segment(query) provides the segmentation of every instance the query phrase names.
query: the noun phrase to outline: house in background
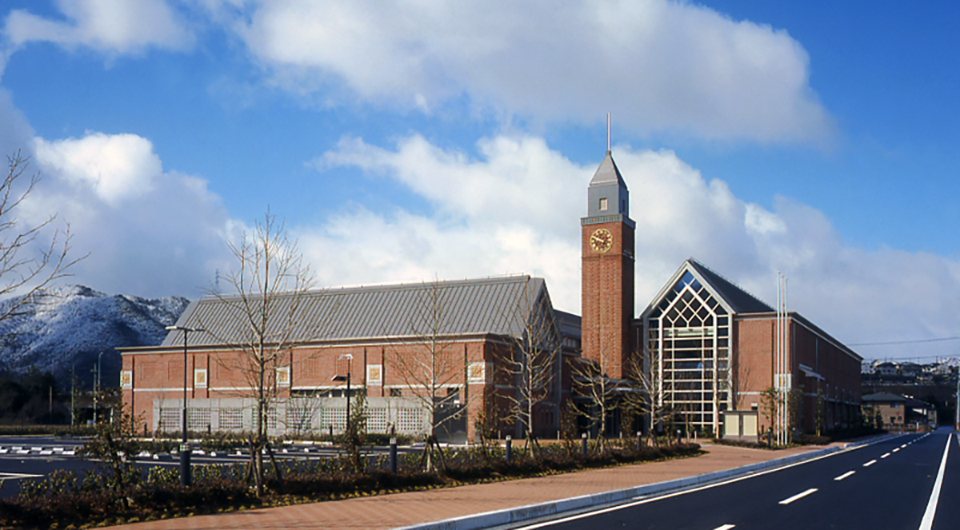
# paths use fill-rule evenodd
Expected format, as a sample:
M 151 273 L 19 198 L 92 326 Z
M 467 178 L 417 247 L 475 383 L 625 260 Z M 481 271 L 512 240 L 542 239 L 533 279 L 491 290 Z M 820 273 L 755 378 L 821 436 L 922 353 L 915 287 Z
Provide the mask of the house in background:
M 864 421 L 873 422 L 878 415 L 882 419 L 877 427 L 892 431 L 910 431 L 925 432 L 936 426 L 938 421 L 936 408 L 929 404 L 913 398 L 887 392 L 880 392 L 862 396 Z

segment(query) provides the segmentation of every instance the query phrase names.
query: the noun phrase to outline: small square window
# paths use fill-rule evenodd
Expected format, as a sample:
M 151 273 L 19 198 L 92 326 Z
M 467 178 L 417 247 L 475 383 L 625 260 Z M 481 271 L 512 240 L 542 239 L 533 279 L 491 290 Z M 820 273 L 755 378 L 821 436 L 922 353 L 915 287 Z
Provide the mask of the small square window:
M 601 198 L 600 201 L 599 205 L 599 209 L 602 211 L 606 211 L 608 208 L 608 199 L 606 198 Z

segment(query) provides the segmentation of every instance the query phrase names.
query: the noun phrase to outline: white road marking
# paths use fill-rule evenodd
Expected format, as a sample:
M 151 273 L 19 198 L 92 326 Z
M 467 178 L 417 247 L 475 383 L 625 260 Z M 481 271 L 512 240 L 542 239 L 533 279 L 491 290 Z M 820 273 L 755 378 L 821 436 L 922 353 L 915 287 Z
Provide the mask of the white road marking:
M 902 450 L 902 448 L 906 448 L 909 444 L 905 444 L 900 447 Z
M 855 474 L 855 471 L 848 471 L 848 472 L 834 478 L 835 481 L 840 481 L 845 479 L 854 474 Z
M 2 472 L 0 475 L 0 480 L 5 480 L 9 479 L 14 480 L 24 478 L 34 478 L 41 477 L 44 475 L 31 474 L 27 474 L 7 472 Z
M 919 530 L 929 530 L 932 528 L 944 475 L 952 437 L 952 432 L 948 438 L 939 470 L 927 507 L 923 516 Z
M 811 488 L 807 490 L 791 497 L 787 499 L 782 500 L 778 503 L 781 505 L 786 505 L 790 504 L 815 492 L 819 490 L 816 488 Z
M 884 459 L 890 456 L 891 453 L 887 452 L 889 453 L 886 453 L 879 458 Z
M 518 527 L 518 530 L 532 530 L 590 517 L 594 515 L 611 512 L 632 507 L 718 487 L 774 473 L 832 457 L 838 455 L 862 449 L 873 444 L 866 444 L 852 447 L 848 447 L 836 452 L 823 455 L 784 466 L 737 477 L 723 481 L 661 495 L 647 496 L 637 496 L 630 502 L 602 509 L 582 513 L 554 520 Z M 179 465 L 179 462 L 171 462 L 171 465 Z
M 713 530 L 729 530 L 736 527 L 732 524 L 725 524 L 725 525 L 718 527 L 715 529 Z
M 892 453 L 896 453 L 896 452 L 900 451 L 900 448 L 896 448 L 894 449 L 893 449 Z
M 877 462 L 876 458 L 875 460 L 872 460 L 864 464 L 863 463 L 863 467 L 868 467 L 876 463 Z

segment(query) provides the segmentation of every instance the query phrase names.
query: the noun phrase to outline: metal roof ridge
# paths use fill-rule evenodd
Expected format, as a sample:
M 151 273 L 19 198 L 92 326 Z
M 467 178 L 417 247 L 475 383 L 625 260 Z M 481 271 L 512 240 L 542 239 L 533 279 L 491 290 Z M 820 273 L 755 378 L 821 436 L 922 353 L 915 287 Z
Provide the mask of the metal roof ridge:
M 328 294 L 341 294 L 353 292 L 365 292 L 395 290 L 414 289 L 427 285 L 453 286 L 462 285 L 475 285 L 504 283 L 512 281 L 543 279 L 526 273 L 508 273 L 501 275 L 494 275 L 475 278 L 467 278 L 452 280 L 428 280 L 392 283 L 380 283 L 325 287 L 305 290 L 301 294 L 308 296 Z M 199 299 L 198 302 L 208 303 L 220 300 L 234 300 L 242 298 L 240 293 L 224 294 L 212 293 Z M 279 297 L 295 296 L 295 291 L 279 291 L 274 294 Z M 247 296 L 256 298 L 262 296 L 260 293 L 248 293 Z

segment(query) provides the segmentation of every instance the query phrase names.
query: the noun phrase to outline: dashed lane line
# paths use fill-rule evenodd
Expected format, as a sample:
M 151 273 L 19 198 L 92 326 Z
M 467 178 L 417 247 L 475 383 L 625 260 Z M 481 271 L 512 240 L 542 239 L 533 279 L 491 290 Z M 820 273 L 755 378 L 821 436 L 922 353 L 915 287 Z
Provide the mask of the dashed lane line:
M 863 467 L 868 467 L 876 463 L 878 461 L 875 459 L 863 464 Z
M 884 459 L 890 456 L 892 454 L 888 452 L 889 453 L 886 453 L 879 458 Z
M 788 505 L 796 501 L 814 493 L 819 489 L 817 488 L 811 488 L 807 490 L 791 497 L 780 501 L 779 504 L 782 505 Z
M 855 471 L 849 471 L 847 472 L 834 478 L 834 481 L 841 481 L 848 477 L 853 475 L 854 473 L 855 475 Z
M 713 530 L 729 530 L 735 528 L 735 525 L 731 524 L 725 524 Z

